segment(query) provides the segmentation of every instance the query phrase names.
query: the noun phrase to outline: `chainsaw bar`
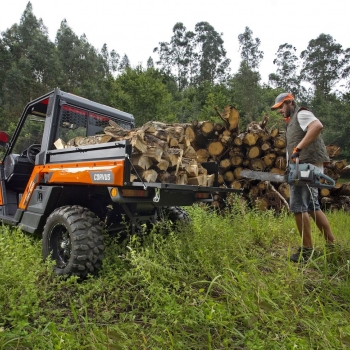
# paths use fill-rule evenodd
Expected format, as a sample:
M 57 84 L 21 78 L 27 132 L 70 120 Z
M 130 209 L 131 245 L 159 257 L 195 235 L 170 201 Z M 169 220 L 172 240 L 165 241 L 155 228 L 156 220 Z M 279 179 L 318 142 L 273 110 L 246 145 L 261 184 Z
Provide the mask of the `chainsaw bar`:
M 280 182 L 278 183 L 284 182 L 288 181 L 287 180 L 286 176 L 282 175 L 264 172 L 258 171 L 254 171 L 245 169 L 240 172 L 240 175 L 245 178 L 263 181 Z

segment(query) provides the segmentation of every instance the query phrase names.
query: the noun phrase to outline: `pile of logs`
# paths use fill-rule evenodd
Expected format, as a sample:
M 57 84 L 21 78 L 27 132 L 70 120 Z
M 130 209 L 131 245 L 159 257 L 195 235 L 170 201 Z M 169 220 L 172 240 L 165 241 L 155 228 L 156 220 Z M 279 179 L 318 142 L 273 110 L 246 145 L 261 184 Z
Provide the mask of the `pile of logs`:
M 77 137 L 64 144 L 56 144 L 58 148 L 113 141 L 129 140 L 133 148 L 131 181 L 137 181 L 170 183 L 183 185 L 214 186 L 214 178 L 218 179 L 216 185 L 236 189 L 241 193 L 243 199 L 263 210 L 272 209 L 278 212 L 285 206 L 288 210 L 289 188 L 288 183 L 273 183 L 242 178 L 240 174 L 243 169 L 268 172 L 284 175 L 286 167 L 286 147 L 285 132 L 275 128 L 267 129 L 268 116 L 264 117 L 262 121 L 250 123 L 243 132 L 239 130 L 239 112 L 232 106 L 226 106 L 221 113 L 215 108 L 221 122 L 217 123 L 210 121 L 195 121 L 188 123 L 169 124 L 153 121 L 148 122 L 141 127 L 130 130 L 123 129 L 117 124 L 111 121 L 104 129 L 105 134 L 88 137 Z M 321 203 L 325 207 L 335 209 L 337 205 L 342 206 L 350 201 L 344 197 L 350 196 L 350 184 L 341 184 L 337 182 L 335 188 L 331 190 L 321 189 L 320 194 Z M 339 155 L 340 150 L 335 146 L 331 145 L 326 148 L 333 161 L 324 169 L 326 174 L 336 180 L 340 178 L 340 171 L 347 166 L 346 161 L 333 160 Z M 212 205 L 217 208 L 224 208 L 228 200 L 224 193 L 216 193 Z M 208 174 L 206 162 L 216 162 L 218 169 L 218 174 Z

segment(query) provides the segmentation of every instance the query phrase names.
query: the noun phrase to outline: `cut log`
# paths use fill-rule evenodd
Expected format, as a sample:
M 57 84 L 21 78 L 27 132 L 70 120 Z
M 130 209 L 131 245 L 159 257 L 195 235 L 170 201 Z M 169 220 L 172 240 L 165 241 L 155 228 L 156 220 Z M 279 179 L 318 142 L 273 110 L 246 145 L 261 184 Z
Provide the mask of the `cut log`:
M 330 190 L 326 188 L 321 188 L 319 192 L 320 196 L 323 197 L 328 197 L 330 194 Z
M 210 121 L 206 121 L 201 124 L 200 129 L 202 134 L 207 137 L 211 137 L 214 133 L 214 123 Z
M 270 142 L 266 141 L 264 141 L 262 142 L 260 147 L 262 151 L 266 153 L 266 152 L 270 151 L 271 147 L 271 146 Z
M 259 147 L 255 145 L 256 146 L 252 146 L 248 148 L 247 153 L 248 154 L 246 154 L 249 159 L 253 159 L 259 157 L 261 153 L 261 151 Z
M 278 156 L 276 159 L 275 163 L 275 167 L 281 170 L 285 171 L 287 167 L 287 165 L 286 158 L 282 156 Z
M 346 196 L 350 196 L 350 182 L 346 182 L 345 184 L 344 182 L 338 192 L 340 194 L 338 195 Z
M 278 187 L 278 192 L 287 200 L 289 200 L 290 196 L 290 187 L 288 183 L 285 182 L 281 183 Z
M 256 134 L 258 135 L 258 138 L 261 138 L 267 134 L 264 129 L 261 128 L 260 124 L 254 121 L 247 125 L 246 131 L 249 133 Z M 269 135 L 268 136 L 269 138 Z
M 274 165 L 276 158 L 277 157 L 275 153 L 267 153 L 263 158 L 264 164 L 265 162 L 266 167 L 270 167 Z
M 271 129 L 269 133 L 272 138 L 274 138 L 278 136 L 279 134 L 279 130 L 278 128 L 274 128 L 272 129 Z
M 326 146 L 327 152 L 329 157 L 332 158 L 338 157 L 341 151 L 341 148 L 333 144 L 331 144 Z
M 156 164 L 156 168 L 160 171 L 165 171 L 167 170 L 169 166 L 169 162 L 167 160 L 163 159 L 162 159 Z
M 147 170 L 144 170 L 141 175 L 142 179 L 147 182 L 156 182 L 158 175 L 158 174 L 155 170 L 151 169 Z
M 154 163 L 159 163 L 163 154 L 163 150 L 160 148 L 152 146 L 148 146 L 146 151 L 142 153 L 144 154 L 143 155 L 147 157 Z
M 126 137 L 130 132 L 130 130 L 122 129 L 124 128 L 118 127 L 118 128 L 110 126 L 106 126 L 104 129 L 104 132 L 105 134 L 115 138 Z
M 131 173 L 130 176 L 130 182 L 138 181 L 139 179 L 136 175 Z
M 263 160 L 259 158 L 255 158 L 250 160 L 249 168 L 252 170 L 257 171 L 264 171 L 266 167 L 264 162 Z
M 187 125 L 185 129 L 185 135 L 188 140 L 192 143 L 195 139 L 195 133 L 192 126 L 191 125 Z
M 197 177 L 198 175 L 198 164 L 195 162 L 193 162 L 185 166 L 185 170 L 189 178 L 190 177 Z
M 141 134 L 136 134 L 131 138 L 130 143 L 133 148 L 133 151 L 143 153 L 147 151 L 147 144 L 144 140 Z
M 132 154 L 132 163 L 135 168 L 137 171 L 148 170 L 153 164 L 153 163 L 150 158 L 142 154 Z
M 243 169 L 242 167 L 238 167 L 234 169 L 234 178 L 237 179 L 242 179 L 242 176 L 240 174 Z
M 157 138 L 159 138 L 159 139 L 164 141 L 168 143 L 170 139 L 170 136 L 167 131 L 163 130 L 164 129 L 160 129 L 158 130 L 157 130 L 153 133 L 151 134 L 153 135 Z
M 149 121 L 143 125 L 142 130 L 147 133 L 154 133 L 159 130 L 164 130 L 168 125 L 164 123 L 155 121 Z
M 241 153 L 235 153 L 230 157 L 230 161 L 232 165 L 233 166 L 237 167 L 237 166 L 241 165 L 244 159 L 244 155 Z
M 158 138 L 151 134 L 146 134 L 148 133 L 144 134 L 144 141 L 150 146 L 157 146 L 163 150 L 163 152 L 167 152 L 169 146 L 167 142 Z
M 225 148 L 223 144 L 219 141 L 213 141 L 215 142 L 210 142 L 208 147 L 208 151 L 211 156 L 216 157 L 220 155 L 224 152 Z
M 191 146 L 190 146 L 186 148 L 183 154 L 184 157 L 192 159 L 197 159 L 197 154 L 193 147 Z
M 274 138 L 273 142 L 275 147 L 279 149 L 285 148 L 286 146 L 286 140 L 284 136 L 280 135 L 275 138 Z
M 259 197 L 254 200 L 254 202 L 255 208 L 263 212 L 268 210 L 269 202 L 267 198 L 263 197 Z
M 267 124 L 269 120 L 269 116 L 270 115 L 266 114 L 265 115 L 263 118 L 263 119 L 259 124 L 262 130 L 264 130 L 265 129 Z
M 215 123 L 214 126 L 214 130 L 220 134 L 225 133 L 223 132 L 228 131 L 224 128 L 226 127 L 221 123 Z
M 96 144 L 105 143 L 111 140 L 112 138 L 112 136 L 108 134 L 101 134 L 103 135 L 98 135 L 83 137 L 76 140 L 76 138 L 73 140 L 75 141 L 77 146 L 89 145 Z
M 203 186 L 207 186 L 207 175 L 203 175 L 205 174 L 194 177 L 192 177 L 187 179 L 189 185 Z
M 196 152 L 196 154 L 198 162 L 202 163 L 203 162 L 207 162 L 209 157 L 210 156 L 208 151 L 206 150 L 208 149 L 198 149 Z
M 226 120 L 229 126 L 228 129 L 232 131 L 235 130 L 237 130 L 239 125 L 239 113 L 237 109 L 231 105 L 230 106 L 226 106 L 221 114 L 224 120 Z
M 72 140 L 69 140 L 67 144 L 60 138 L 58 139 L 54 142 L 54 144 L 57 150 L 58 149 L 63 149 L 65 148 L 74 146 L 74 140 L 73 138 L 71 143 L 68 143 Z
M 231 167 L 232 163 L 231 165 L 231 160 L 228 158 L 224 158 L 226 159 L 222 159 L 220 162 L 220 168 L 222 168 L 223 170 L 227 170 Z
M 271 168 L 269 172 L 273 174 L 285 175 L 285 170 L 282 170 L 278 168 L 274 167 L 272 168 Z
M 212 187 L 214 186 L 215 176 L 215 174 L 210 174 L 212 175 L 207 175 L 207 186 Z
M 243 143 L 248 146 L 252 146 L 255 145 L 259 137 L 260 136 L 256 133 L 245 133 L 244 137 L 243 138 Z
M 234 189 L 238 189 L 237 190 L 244 188 L 242 186 L 242 182 L 239 180 L 233 180 L 230 185 L 230 188 Z
M 166 154 L 163 154 L 163 159 L 167 160 L 169 163 L 169 167 L 173 167 L 178 165 L 177 164 L 179 163 L 179 158 L 182 158 L 183 150 L 181 150 L 177 148 L 169 148 Z
M 172 175 L 166 171 L 159 171 L 158 174 L 157 180 L 162 183 L 175 183 L 176 181 L 176 176 L 174 175 Z
M 235 138 L 234 136 L 233 143 L 233 144 L 237 146 L 241 146 L 243 142 L 242 139 L 242 137 L 236 136 Z
M 178 140 L 179 143 L 181 143 L 184 136 L 184 132 L 185 132 L 183 127 L 179 126 L 173 126 L 165 128 L 165 131 L 169 134 L 170 138 L 174 138 Z
M 231 183 L 235 178 L 234 172 L 230 170 L 228 171 L 226 171 L 223 176 L 224 176 L 224 180 L 229 183 Z
M 179 146 L 179 142 L 176 138 L 172 138 L 172 136 L 169 141 L 169 146 L 172 147 L 177 147 Z

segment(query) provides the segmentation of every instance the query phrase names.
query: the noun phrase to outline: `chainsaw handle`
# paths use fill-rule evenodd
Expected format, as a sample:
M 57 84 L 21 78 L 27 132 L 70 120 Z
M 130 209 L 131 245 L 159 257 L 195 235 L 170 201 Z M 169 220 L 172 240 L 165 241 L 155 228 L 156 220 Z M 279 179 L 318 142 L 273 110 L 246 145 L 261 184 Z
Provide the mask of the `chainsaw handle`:
M 327 181 L 330 184 L 325 184 L 325 183 L 323 184 L 321 183 L 316 187 L 321 188 L 330 189 L 334 187 L 335 185 L 335 180 L 334 180 L 328 176 L 322 173 L 318 175 L 320 176 L 319 177 Z

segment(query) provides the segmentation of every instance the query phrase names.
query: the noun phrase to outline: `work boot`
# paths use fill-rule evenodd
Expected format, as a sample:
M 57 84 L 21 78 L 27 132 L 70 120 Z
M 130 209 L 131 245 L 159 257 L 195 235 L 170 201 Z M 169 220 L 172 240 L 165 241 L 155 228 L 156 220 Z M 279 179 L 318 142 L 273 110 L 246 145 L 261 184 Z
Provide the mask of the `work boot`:
M 290 256 L 289 260 L 296 263 L 304 263 L 308 261 L 311 257 L 313 253 L 313 248 L 300 247 L 295 254 L 294 254 Z

